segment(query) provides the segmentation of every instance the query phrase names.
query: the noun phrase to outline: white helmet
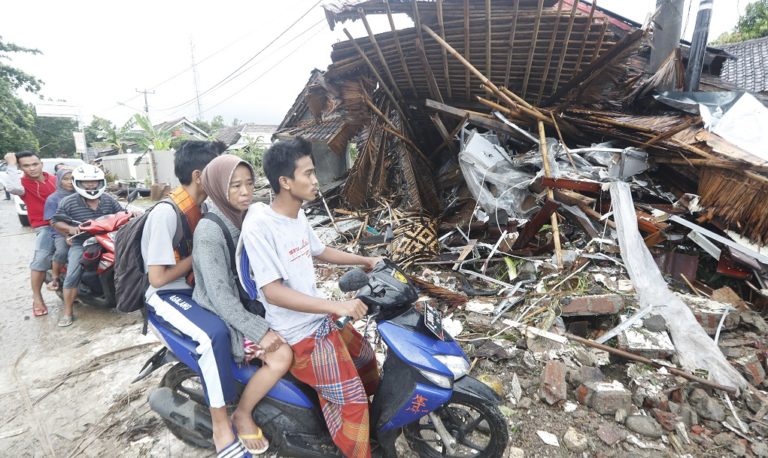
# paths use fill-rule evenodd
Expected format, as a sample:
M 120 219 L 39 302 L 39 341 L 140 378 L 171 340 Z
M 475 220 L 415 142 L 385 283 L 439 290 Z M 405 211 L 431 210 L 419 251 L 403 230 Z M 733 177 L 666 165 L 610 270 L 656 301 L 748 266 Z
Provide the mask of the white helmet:
M 73 186 L 76 192 L 84 198 L 93 200 L 98 198 L 104 193 L 107 185 L 104 172 L 96 166 L 84 164 L 77 167 L 72 171 Z M 99 185 L 94 189 L 85 189 L 82 185 L 82 181 L 99 181 Z

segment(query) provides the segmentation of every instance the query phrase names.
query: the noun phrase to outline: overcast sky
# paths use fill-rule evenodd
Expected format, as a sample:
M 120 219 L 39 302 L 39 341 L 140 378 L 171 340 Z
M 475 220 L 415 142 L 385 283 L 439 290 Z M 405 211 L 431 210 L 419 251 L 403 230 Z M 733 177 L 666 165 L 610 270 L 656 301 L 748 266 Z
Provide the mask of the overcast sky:
M 330 62 L 331 43 L 345 39 L 341 29 L 346 26 L 355 37 L 365 33 L 359 21 L 338 26 L 334 32 L 330 31 L 321 6 L 316 0 L 246 1 L 223 0 L 203 2 L 192 0 L 134 0 L 130 2 L 98 1 L 25 0 L 4 3 L 0 17 L 0 34 L 4 41 L 41 50 L 41 56 L 13 55 L 11 63 L 45 81 L 42 93 L 47 99 L 66 100 L 88 122 L 94 114 L 122 125 L 133 113 L 144 110 L 144 96 L 135 91 L 147 89 L 155 92 L 147 95 L 151 120 L 157 122 L 184 116 L 194 120 L 199 116 L 195 99 L 195 76 L 192 70 L 193 48 L 203 119 L 209 120 L 216 115 L 222 115 L 228 124 L 234 119 L 265 124 L 278 124 L 306 82 L 313 68 L 325 69 Z M 732 28 L 750 0 L 715 0 L 710 40 Z M 599 0 L 598 5 L 639 22 L 645 22 L 657 0 Z M 686 0 L 686 11 L 691 11 L 685 34 L 691 36 L 699 0 Z M 272 45 L 267 45 L 306 13 L 303 18 Z M 385 21 L 373 24 L 376 32 L 388 27 Z M 224 84 L 216 85 L 233 73 L 239 76 Z

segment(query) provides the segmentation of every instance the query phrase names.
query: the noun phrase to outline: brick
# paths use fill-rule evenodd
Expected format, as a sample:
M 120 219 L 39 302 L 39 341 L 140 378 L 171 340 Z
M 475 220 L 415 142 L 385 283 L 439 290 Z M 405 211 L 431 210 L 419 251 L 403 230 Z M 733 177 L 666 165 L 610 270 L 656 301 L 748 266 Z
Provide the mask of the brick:
M 566 367 L 562 362 L 556 361 L 549 361 L 542 372 L 539 394 L 548 404 L 552 405 L 563 400 L 567 399 L 566 371 Z
M 766 373 L 757 355 L 753 354 L 738 359 L 735 361 L 735 365 L 751 384 L 755 385 L 759 385 L 766 379 Z
M 664 429 L 668 431 L 675 431 L 675 425 L 682 420 L 678 415 L 658 409 L 653 409 L 652 412 L 654 417 L 657 421 L 662 427 Z
M 615 294 L 608 294 L 604 295 L 576 296 L 563 298 L 560 302 L 561 306 L 561 316 L 589 316 L 613 314 L 619 313 L 624 308 L 624 301 L 622 296 Z
M 614 415 L 617 410 L 622 409 L 629 411 L 631 404 L 631 393 L 619 382 L 616 381 L 612 382 L 587 382 L 581 385 L 576 391 L 576 397 L 579 402 L 592 408 L 593 410 L 602 415 Z

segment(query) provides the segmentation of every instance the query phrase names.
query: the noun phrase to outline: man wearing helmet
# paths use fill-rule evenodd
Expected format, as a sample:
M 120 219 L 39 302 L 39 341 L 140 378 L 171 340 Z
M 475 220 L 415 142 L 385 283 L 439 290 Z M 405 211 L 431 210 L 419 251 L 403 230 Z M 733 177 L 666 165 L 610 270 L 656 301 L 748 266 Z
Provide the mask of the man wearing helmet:
M 81 234 L 78 224 L 83 222 L 103 216 L 123 211 L 119 203 L 111 196 L 104 194 L 107 184 L 103 171 L 94 165 L 80 165 L 72 171 L 73 186 L 76 193 L 66 197 L 60 202 L 57 213 L 52 219 L 55 229 L 68 238 L 70 245 L 67 271 L 63 284 L 64 310 L 59 319 L 58 326 L 63 327 L 71 325 L 73 320 L 73 306 L 77 296 L 78 286 L 82 272 L 82 268 L 79 262 L 83 253 L 83 243 L 88 234 Z

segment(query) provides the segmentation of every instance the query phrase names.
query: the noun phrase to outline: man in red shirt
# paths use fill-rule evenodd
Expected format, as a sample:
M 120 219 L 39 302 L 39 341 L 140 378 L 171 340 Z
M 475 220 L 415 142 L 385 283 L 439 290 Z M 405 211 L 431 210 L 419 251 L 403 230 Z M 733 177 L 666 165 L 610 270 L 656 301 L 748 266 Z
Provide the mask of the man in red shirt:
M 5 160 L 8 165 L 6 189 L 12 194 L 19 195 L 26 205 L 29 222 L 36 232 L 36 243 L 34 256 L 30 265 L 31 271 L 31 282 L 33 297 L 33 315 L 42 316 L 48 313 L 47 307 L 42 296 L 41 291 L 47 271 L 51 265 L 51 258 L 54 247 L 54 243 L 48 222 L 43 219 L 43 213 L 45 202 L 49 195 L 56 191 L 56 178 L 43 170 L 43 165 L 37 153 L 29 151 L 15 153 L 9 153 L 5 155 Z

